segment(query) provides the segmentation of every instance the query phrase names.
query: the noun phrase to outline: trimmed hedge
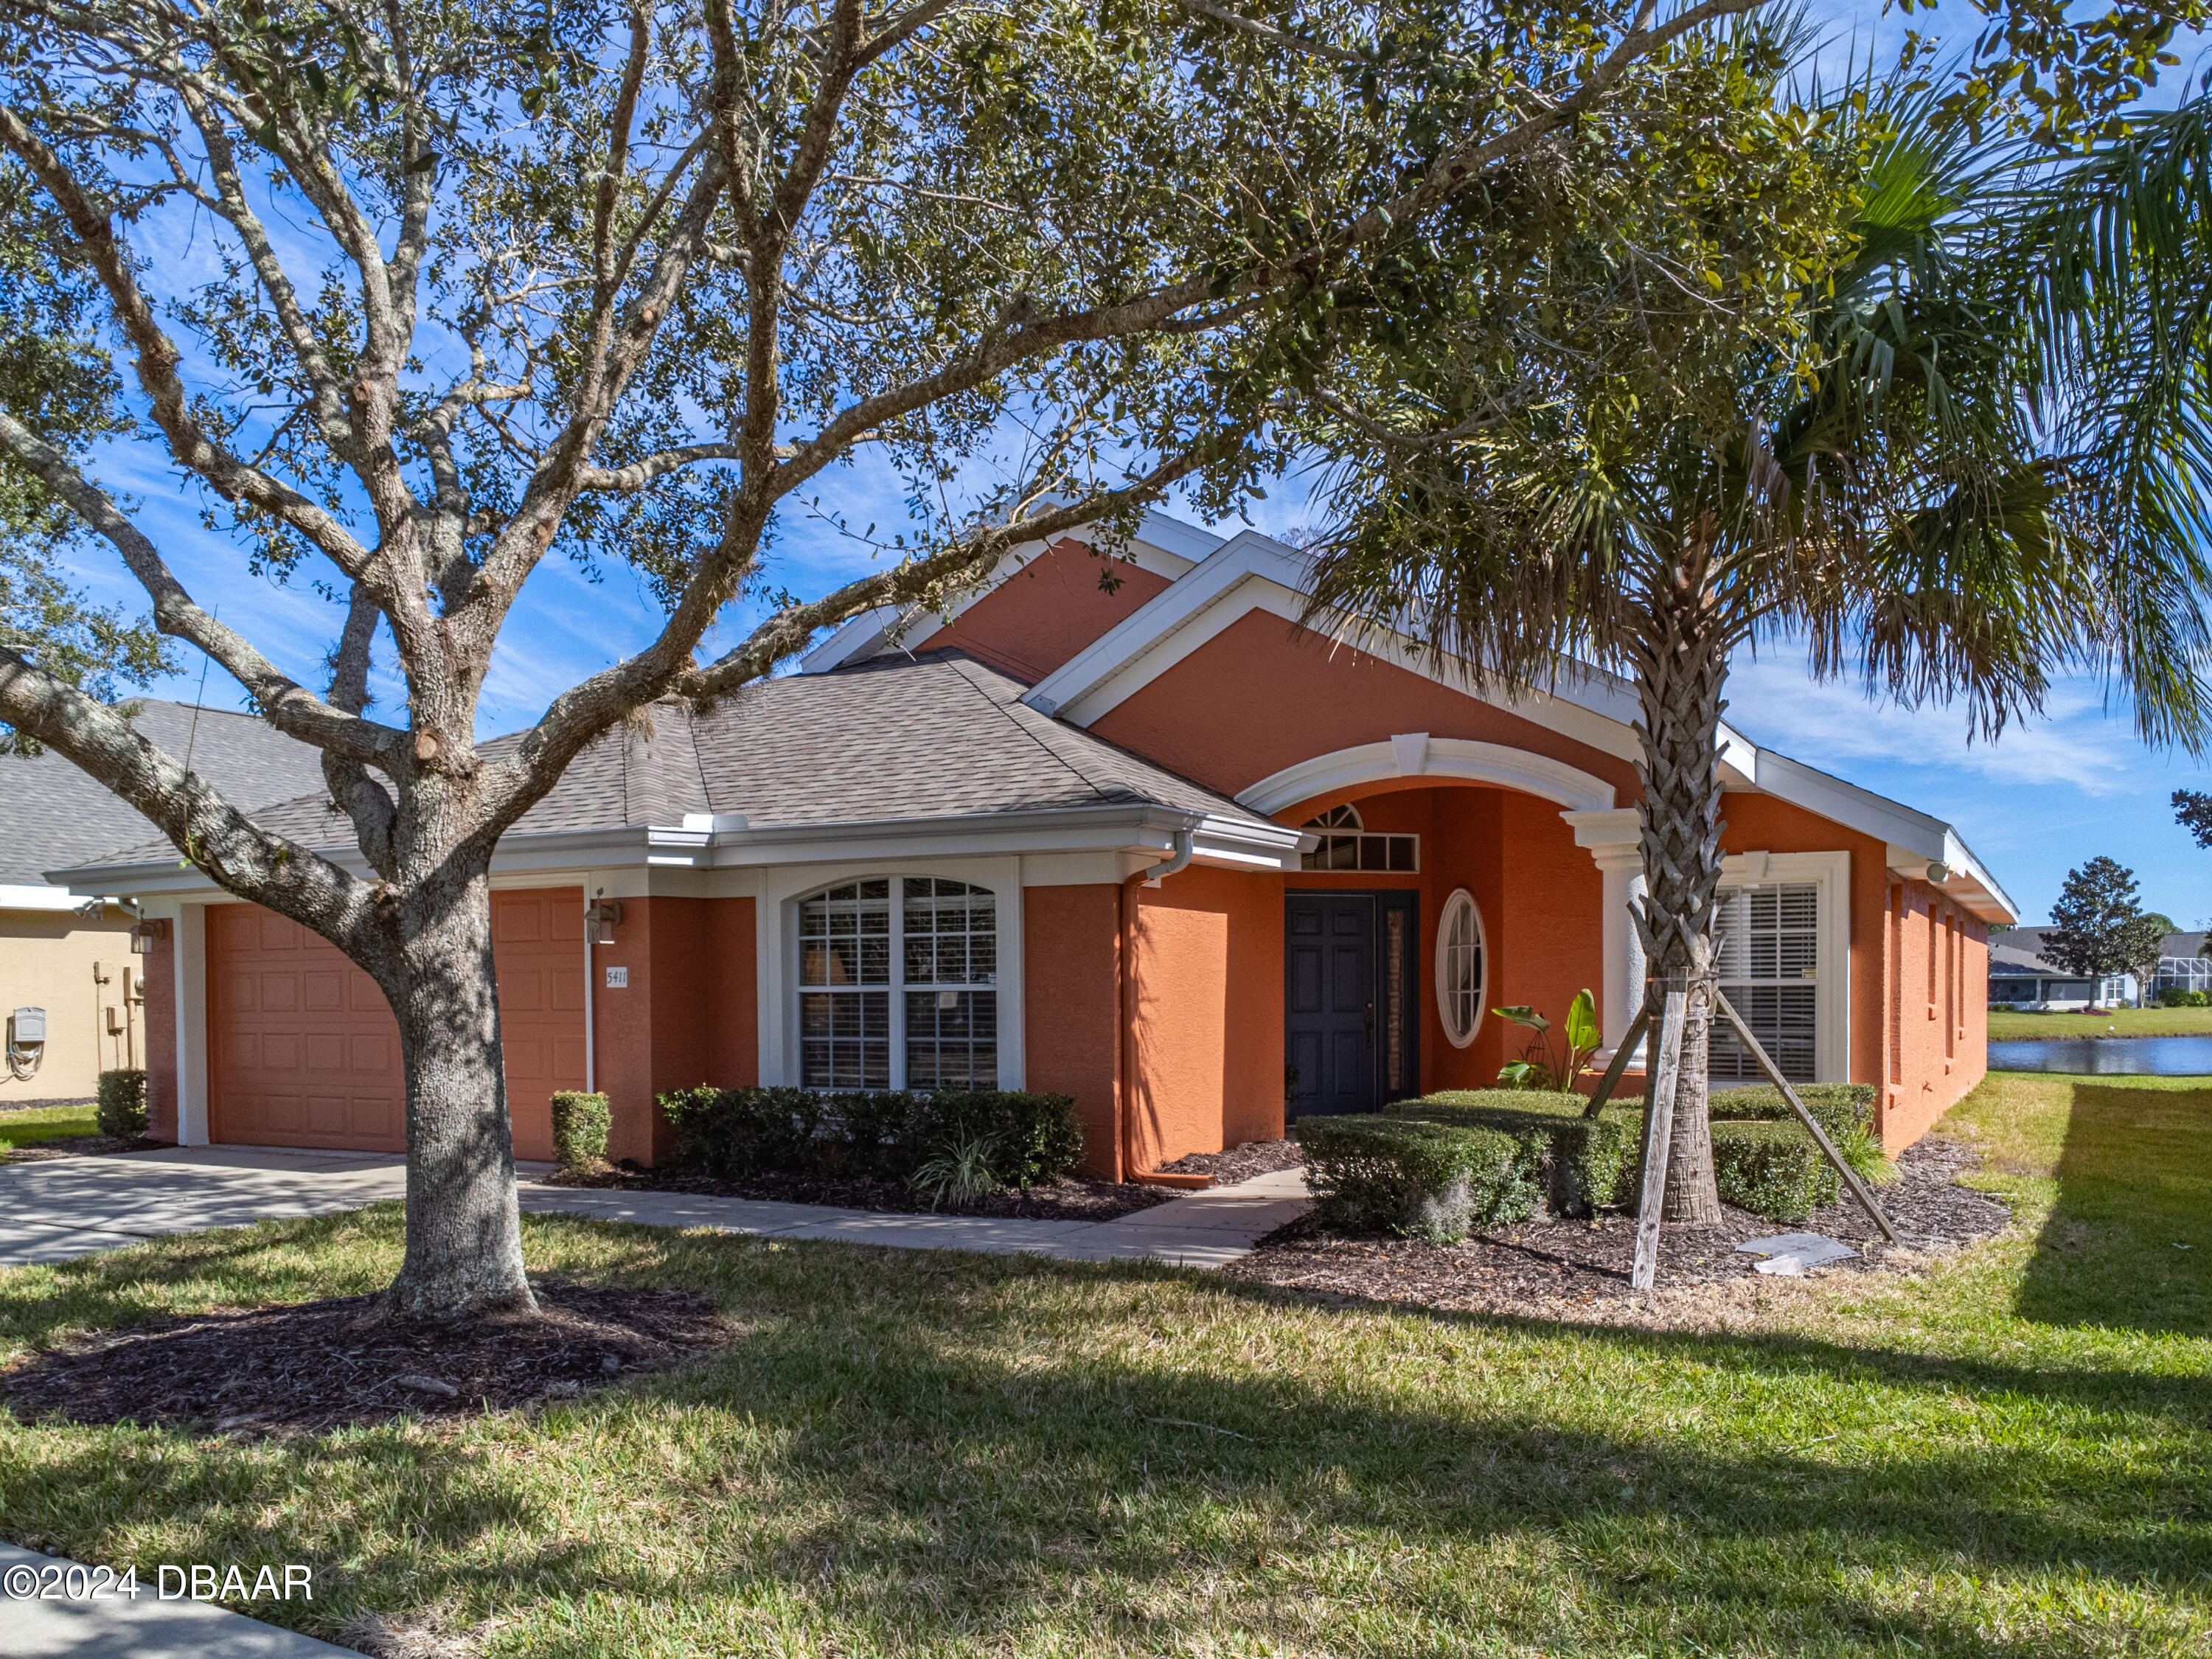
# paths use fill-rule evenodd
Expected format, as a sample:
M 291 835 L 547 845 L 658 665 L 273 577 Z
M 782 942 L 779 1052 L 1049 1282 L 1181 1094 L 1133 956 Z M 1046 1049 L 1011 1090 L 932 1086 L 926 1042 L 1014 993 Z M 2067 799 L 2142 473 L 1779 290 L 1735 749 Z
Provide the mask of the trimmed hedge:
M 1777 1222 L 1802 1222 L 1814 1209 L 1835 1201 L 1841 1193 L 1841 1180 L 1813 1139 L 1793 1117 L 1788 1123 L 1767 1121 L 1715 1121 L 1710 1125 L 1718 1195 L 1725 1201 Z
M 1391 1115 L 1313 1116 L 1297 1119 L 1293 1130 L 1303 1148 L 1317 1214 L 1325 1224 L 1352 1232 L 1386 1231 L 1443 1243 L 1525 1218 L 1535 1210 L 1536 1189 L 1522 1174 L 1522 1154 L 1513 1138 L 1494 1129 L 1446 1124 Z
M 659 1105 L 677 1131 L 675 1167 L 682 1172 L 727 1180 L 774 1172 L 823 1178 L 860 1176 L 906 1182 L 930 1161 L 980 1143 L 988 1144 L 990 1174 L 1003 1185 L 1024 1187 L 1055 1179 L 1076 1165 L 1084 1147 L 1072 1097 L 1062 1095 L 992 1091 L 825 1092 L 791 1087 L 720 1088 L 703 1086 L 659 1097 Z
M 132 1139 L 145 1133 L 149 1121 L 146 1073 L 139 1069 L 113 1069 L 99 1073 L 96 1084 L 96 1118 L 100 1133 L 118 1139 Z
M 1626 1201 L 1635 1181 L 1634 1163 L 1639 1136 L 1640 1107 L 1609 1103 L 1595 1121 L 1583 1116 L 1589 1101 L 1578 1092 L 1502 1090 L 1443 1091 L 1389 1106 L 1389 1115 L 1504 1133 L 1515 1144 L 1516 1170 L 1551 1214 L 1561 1218 L 1589 1216 L 1599 1206 Z
M 1851 1083 L 1792 1085 L 1801 1101 L 1832 1140 L 1852 1134 L 1872 1134 L 1876 1091 L 1874 1085 Z M 1778 1089 L 1768 1085 L 1711 1091 L 1710 1114 L 1714 1121 L 1767 1121 L 1796 1122 L 1796 1117 Z
M 586 1170 L 605 1161 L 611 1127 L 611 1111 L 605 1094 L 558 1091 L 551 1096 L 552 1138 L 556 1159 L 563 1170 Z

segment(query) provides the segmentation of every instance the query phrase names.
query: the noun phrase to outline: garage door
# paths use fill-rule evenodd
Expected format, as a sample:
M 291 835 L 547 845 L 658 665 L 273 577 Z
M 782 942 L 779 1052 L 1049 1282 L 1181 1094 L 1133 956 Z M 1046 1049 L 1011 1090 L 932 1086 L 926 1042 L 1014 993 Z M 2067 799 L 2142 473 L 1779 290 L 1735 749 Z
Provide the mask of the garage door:
M 555 1091 L 583 1089 L 585 1071 L 582 889 L 501 891 L 493 893 L 494 939 L 505 1065 L 516 1156 L 527 1160 L 553 1158 L 550 1098 Z
M 220 1142 L 396 1152 L 404 1150 L 404 1088 L 396 1024 L 374 982 L 325 940 L 286 919 L 251 905 L 223 905 L 208 910 L 210 1136 Z M 550 1097 L 557 1089 L 581 1089 L 584 1075 L 581 889 L 495 892 L 493 896 L 494 936 L 507 1084 L 518 1158 L 551 1158 Z
M 218 1142 L 392 1152 L 404 1151 L 404 1078 L 396 1022 L 375 983 L 328 942 L 285 918 L 252 905 L 221 905 L 208 910 L 210 1133 Z

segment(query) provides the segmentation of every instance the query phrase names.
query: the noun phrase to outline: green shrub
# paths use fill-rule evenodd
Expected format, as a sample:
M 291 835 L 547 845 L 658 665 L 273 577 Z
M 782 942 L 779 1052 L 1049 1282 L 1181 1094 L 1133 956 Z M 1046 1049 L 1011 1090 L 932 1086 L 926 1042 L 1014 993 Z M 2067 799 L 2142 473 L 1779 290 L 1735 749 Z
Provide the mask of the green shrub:
M 1793 1084 L 1796 1095 L 1832 1139 L 1845 1133 L 1872 1133 L 1877 1091 L 1875 1085 L 1856 1083 Z M 1796 1117 L 1778 1089 L 1765 1085 L 1712 1091 L 1710 1096 L 1710 1114 L 1714 1120 L 1796 1121 Z
M 2168 987 L 2159 991 L 2157 997 L 2158 1006 L 2167 1008 L 2178 1008 L 2190 1006 L 2190 991 L 2181 987 Z
M 1877 1091 L 1874 1085 L 1846 1083 L 1793 1085 L 1802 1101 L 1853 1170 L 1863 1178 L 1879 1182 L 1895 1179 L 1897 1173 L 1874 1132 L 1874 1106 Z M 1778 1088 L 1762 1086 L 1714 1091 L 1710 1097 L 1710 1115 L 1714 1121 L 1778 1121 L 1796 1124 L 1796 1119 Z
M 561 1091 L 551 1095 L 552 1137 L 556 1158 L 562 1169 L 573 1170 L 591 1168 L 605 1161 L 611 1127 L 611 1112 L 605 1094 Z
M 96 1084 L 96 1117 L 100 1133 L 118 1139 L 132 1139 L 145 1133 L 149 1120 L 146 1072 L 139 1069 L 114 1069 L 99 1073 Z
M 1777 1222 L 1802 1222 L 1816 1207 L 1835 1201 L 1841 1191 L 1840 1179 L 1808 1133 L 1794 1120 L 1789 1122 L 1720 1121 L 1711 1125 L 1716 1180 L 1722 1200 Z
M 703 1086 L 659 1097 L 660 1109 L 678 1131 L 674 1165 L 684 1172 L 726 1180 L 774 1173 L 821 1178 L 855 1176 L 909 1182 L 923 1166 L 951 1155 L 975 1168 L 979 1146 L 990 1178 L 998 1185 L 1024 1187 L 1056 1179 L 1079 1162 L 1084 1146 L 1073 1099 L 1067 1096 L 1003 1091 L 874 1091 L 829 1092 L 788 1087 L 717 1088 Z
M 1495 1130 L 1386 1115 L 1316 1116 L 1297 1119 L 1293 1130 L 1304 1152 L 1310 1189 L 1316 1198 L 1316 1213 L 1325 1224 L 1350 1232 L 1386 1231 L 1446 1243 L 1529 1217 L 1535 1206 L 1536 1189 L 1522 1174 L 1520 1152 L 1512 1138 Z
M 1502 1090 L 1443 1091 L 1389 1107 L 1391 1115 L 1461 1127 L 1487 1129 L 1507 1135 L 1515 1144 L 1517 1172 L 1554 1217 L 1589 1216 L 1597 1207 L 1626 1201 L 1634 1183 L 1633 1163 L 1639 1135 L 1640 1105 L 1609 1103 L 1595 1121 L 1583 1116 L 1589 1102 L 1578 1092 Z

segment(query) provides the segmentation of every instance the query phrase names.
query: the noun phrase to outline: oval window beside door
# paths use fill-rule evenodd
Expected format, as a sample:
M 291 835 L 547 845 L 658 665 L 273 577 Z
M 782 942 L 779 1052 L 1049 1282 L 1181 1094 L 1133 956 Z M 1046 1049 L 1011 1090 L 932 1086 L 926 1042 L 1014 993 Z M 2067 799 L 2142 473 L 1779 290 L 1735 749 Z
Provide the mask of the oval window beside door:
M 1480 1024 L 1485 984 L 1486 955 L 1482 919 L 1470 893 L 1463 888 L 1455 890 L 1445 902 L 1439 923 L 1436 949 L 1436 987 L 1438 1009 L 1444 1033 L 1455 1048 L 1470 1045 Z

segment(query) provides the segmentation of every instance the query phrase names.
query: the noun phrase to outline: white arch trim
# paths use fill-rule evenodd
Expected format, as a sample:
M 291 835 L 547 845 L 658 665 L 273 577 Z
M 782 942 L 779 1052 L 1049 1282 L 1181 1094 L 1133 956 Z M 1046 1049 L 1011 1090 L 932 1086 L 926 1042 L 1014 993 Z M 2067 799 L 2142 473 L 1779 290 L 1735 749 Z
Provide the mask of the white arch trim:
M 1615 805 L 1615 788 L 1604 780 L 1546 756 L 1482 741 L 1431 738 L 1419 733 L 1394 736 L 1387 741 L 1354 746 L 1301 762 L 1255 783 L 1237 795 L 1238 804 L 1268 817 L 1296 803 L 1376 781 L 1417 776 L 1495 785 L 1534 793 L 1576 811 L 1607 811 Z

